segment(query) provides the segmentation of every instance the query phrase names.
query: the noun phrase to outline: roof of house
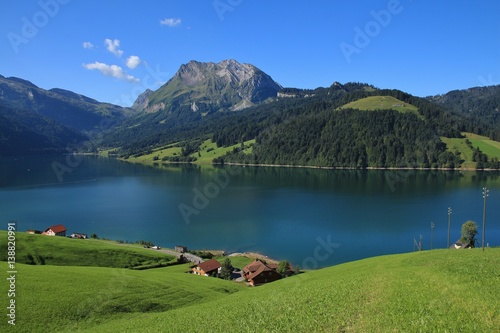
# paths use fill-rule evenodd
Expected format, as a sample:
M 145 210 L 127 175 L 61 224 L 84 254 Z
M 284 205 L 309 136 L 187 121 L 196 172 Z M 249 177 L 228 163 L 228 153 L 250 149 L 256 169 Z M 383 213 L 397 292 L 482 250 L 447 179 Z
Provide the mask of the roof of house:
M 210 260 L 200 263 L 197 266 L 201 269 L 206 273 L 217 269 L 221 267 L 221 265 L 218 261 L 214 259 L 210 259 Z
M 50 227 L 45 230 L 45 232 L 51 230 L 55 233 L 65 232 L 67 230 L 62 224 L 58 224 Z
M 266 264 L 261 261 L 257 260 L 255 260 L 243 268 L 243 270 L 248 280 L 251 280 L 262 273 L 262 272 L 271 271 L 276 271 L 278 265 L 274 264 Z

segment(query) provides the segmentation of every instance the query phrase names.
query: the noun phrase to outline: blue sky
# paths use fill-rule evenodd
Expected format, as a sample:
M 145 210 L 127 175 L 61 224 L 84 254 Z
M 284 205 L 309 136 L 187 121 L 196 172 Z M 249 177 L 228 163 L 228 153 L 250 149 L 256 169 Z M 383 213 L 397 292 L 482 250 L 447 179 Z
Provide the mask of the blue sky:
M 129 106 L 139 93 L 147 88 L 156 89 L 174 75 L 180 65 L 191 60 L 218 62 L 230 58 L 257 66 L 285 87 L 313 88 L 330 85 L 334 82 L 366 82 L 381 88 L 396 88 L 418 96 L 434 95 L 452 90 L 500 83 L 500 0 L 473 1 L 377 0 L 368 1 L 320 0 L 316 1 L 222 0 L 105 1 L 85 0 L 2 0 L 0 4 L 0 74 L 24 78 L 45 89 L 60 88 L 71 90 L 99 100 Z

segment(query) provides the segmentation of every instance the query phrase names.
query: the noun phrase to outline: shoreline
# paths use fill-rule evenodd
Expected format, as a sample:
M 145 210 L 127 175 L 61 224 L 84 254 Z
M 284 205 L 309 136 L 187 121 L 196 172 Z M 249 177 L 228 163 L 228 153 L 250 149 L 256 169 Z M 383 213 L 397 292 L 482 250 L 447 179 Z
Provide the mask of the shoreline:
M 235 253 L 228 254 L 227 257 L 235 256 L 239 256 L 246 257 L 253 259 L 257 259 L 265 261 L 269 263 L 273 263 L 278 264 L 279 262 L 278 260 L 271 258 L 263 254 L 258 253 L 254 252 L 233 252 Z
M 103 155 L 99 153 L 75 153 L 63 154 L 64 155 L 74 155 L 91 156 L 111 158 L 111 157 L 121 161 L 136 164 L 140 164 L 146 166 L 175 165 L 186 164 L 204 166 L 222 166 L 226 165 L 237 166 L 264 167 L 271 167 L 275 168 L 279 167 L 284 168 L 314 169 L 325 170 L 384 170 L 395 171 L 402 170 L 409 171 L 413 170 L 420 171 L 478 171 L 500 171 L 500 169 L 495 169 L 487 168 L 483 169 L 469 168 L 425 168 L 419 167 L 415 168 L 411 167 L 380 167 L 374 166 L 362 168 L 335 166 L 313 166 L 303 165 L 281 164 L 261 164 L 231 162 L 219 163 L 174 162 L 156 161 L 145 163 L 141 161 L 129 161 L 131 160 L 107 155 Z
M 165 162 L 163 161 L 159 163 L 157 161 L 149 163 L 145 163 L 140 161 L 131 161 L 126 159 L 116 158 L 120 161 L 147 166 L 162 166 L 188 164 L 195 166 L 220 166 L 231 165 L 229 166 L 258 167 L 283 168 L 312 169 L 325 170 L 357 170 L 361 171 L 366 170 L 376 170 L 399 171 L 456 171 L 460 172 L 464 171 L 483 172 L 481 171 L 491 172 L 500 171 L 500 169 L 493 169 L 489 168 L 485 169 L 465 168 L 423 168 L 401 167 L 370 167 L 362 168 L 344 167 L 322 166 L 291 165 L 271 164 L 249 164 L 232 162 L 220 163 L 203 163 L 181 162 Z

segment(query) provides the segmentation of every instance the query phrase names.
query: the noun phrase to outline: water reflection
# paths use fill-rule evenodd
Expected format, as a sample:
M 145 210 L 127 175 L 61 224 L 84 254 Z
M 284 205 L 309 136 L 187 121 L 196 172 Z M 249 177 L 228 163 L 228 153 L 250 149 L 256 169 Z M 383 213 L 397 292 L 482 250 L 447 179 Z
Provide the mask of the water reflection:
M 460 237 L 460 225 L 468 219 L 482 221 L 482 186 L 490 187 L 487 240 L 492 245 L 500 245 L 500 207 L 494 204 L 500 192 L 499 172 L 483 172 L 391 170 L 333 170 L 229 166 L 221 167 L 186 165 L 172 165 L 157 167 L 146 167 L 107 158 L 85 157 L 80 165 L 64 175 L 64 182 L 59 182 L 51 166 L 54 161 L 65 163 L 65 156 L 31 157 L 2 160 L 0 164 L 0 199 L 2 203 L 1 219 L 6 222 L 14 218 L 27 228 L 43 229 L 49 225 L 62 223 L 72 230 L 114 239 L 136 240 L 146 239 L 170 248 L 179 243 L 192 248 L 214 248 L 232 251 L 259 251 L 278 258 L 286 258 L 300 265 L 308 258 L 313 258 L 322 266 L 375 255 L 413 251 L 413 239 L 423 235 L 425 248 L 429 248 L 431 222 L 435 222 L 434 247 L 445 247 L 447 240 L 447 208 L 453 206 L 451 242 Z M 197 211 L 189 215 L 189 224 L 179 208 L 182 204 Z M 328 260 L 316 260 L 313 254 L 319 245 Z M 324 242 L 338 245 L 327 252 Z

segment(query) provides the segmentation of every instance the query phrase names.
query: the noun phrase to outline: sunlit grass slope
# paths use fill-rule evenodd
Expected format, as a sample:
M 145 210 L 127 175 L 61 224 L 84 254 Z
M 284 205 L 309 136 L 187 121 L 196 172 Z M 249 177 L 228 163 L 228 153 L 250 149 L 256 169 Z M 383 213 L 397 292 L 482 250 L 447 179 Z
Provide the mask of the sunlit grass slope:
M 459 151 L 461 159 L 463 159 L 462 167 L 466 168 L 470 168 L 474 169 L 476 166 L 476 162 L 473 161 L 473 150 L 467 145 L 466 140 L 469 140 L 473 148 L 478 148 L 490 158 L 500 158 L 500 142 L 495 141 L 491 140 L 487 137 L 481 136 L 471 133 L 462 133 L 466 138 L 449 138 L 441 137 L 442 141 L 447 145 L 447 150 L 452 152 Z
M 354 262 L 303 274 L 260 287 L 247 289 L 236 294 L 201 304 L 194 302 L 190 306 L 161 313 L 141 314 L 109 321 L 88 331 L 111 332 L 131 331 L 142 332 L 224 332 L 232 330 L 244 332 L 496 332 L 500 324 L 500 249 L 488 249 L 484 253 L 479 250 L 440 250 L 379 257 Z
M 396 98 L 389 96 L 372 96 L 364 98 L 349 103 L 341 107 L 341 109 L 357 109 L 366 111 L 383 110 L 389 110 L 387 109 L 395 110 L 401 112 L 410 112 L 414 113 L 418 115 L 418 108 L 410 104 L 404 102 Z
M 127 268 L 170 262 L 175 257 L 137 246 L 127 245 L 120 246 L 115 242 L 109 242 L 100 240 L 86 239 L 71 239 L 64 237 L 56 237 L 40 235 L 32 235 L 21 232 L 16 233 L 16 262 L 23 263 L 41 265 L 84 266 L 93 266 Z M 0 231 L 0 260 L 7 260 L 7 231 Z

